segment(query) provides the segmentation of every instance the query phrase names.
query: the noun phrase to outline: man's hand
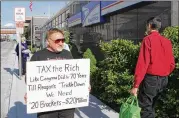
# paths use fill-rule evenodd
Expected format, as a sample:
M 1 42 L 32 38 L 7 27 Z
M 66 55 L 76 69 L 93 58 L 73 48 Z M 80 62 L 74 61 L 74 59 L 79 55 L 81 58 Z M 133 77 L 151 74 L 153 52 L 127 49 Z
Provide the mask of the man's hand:
M 26 104 L 27 102 L 27 93 L 25 93 L 24 98 Z
M 137 96 L 138 88 L 132 88 L 130 91 L 130 92 L 132 95 Z

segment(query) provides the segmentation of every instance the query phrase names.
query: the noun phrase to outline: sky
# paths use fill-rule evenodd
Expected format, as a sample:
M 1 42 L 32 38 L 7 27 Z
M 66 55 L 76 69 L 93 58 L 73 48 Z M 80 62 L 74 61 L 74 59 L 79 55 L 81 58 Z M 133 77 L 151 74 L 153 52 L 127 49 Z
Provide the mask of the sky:
M 52 1 L 54 0 L 50 1 L 33 1 L 32 10 L 32 12 L 31 12 L 29 7 L 30 3 L 30 0 L 24 1 L 19 1 L 13 0 L 15 1 L 1 1 L 1 27 L 15 27 L 14 24 L 15 24 L 14 17 L 14 11 L 15 7 L 24 7 L 26 10 L 26 16 L 49 16 L 49 12 L 51 17 L 52 16 L 56 14 L 59 10 L 65 7 L 67 2 L 65 1 Z

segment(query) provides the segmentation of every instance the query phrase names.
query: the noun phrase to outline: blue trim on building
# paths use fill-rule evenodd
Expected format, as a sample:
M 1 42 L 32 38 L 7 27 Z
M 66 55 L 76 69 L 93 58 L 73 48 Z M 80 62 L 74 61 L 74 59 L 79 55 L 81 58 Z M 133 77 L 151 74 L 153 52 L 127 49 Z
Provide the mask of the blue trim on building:
M 116 1 L 101 1 L 101 9 L 105 9 L 104 8 L 109 6 L 112 5 L 112 4 L 118 2 Z
M 141 2 L 143 1 L 126 1 L 121 0 L 117 1 L 102 1 L 101 4 L 102 5 L 101 10 L 101 14 L 102 16 L 116 11 L 127 7 L 133 5 L 137 3 Z
M 75 21 L 75 20 L 80 18 L 81 20 L 81 12 L 78 13 L 69 18 L 68 21 L 70 23 Z
M 81 12 L 73 16 L 68 19 L 68 23 L 69 27 L 71 27 L 82 23 L 83 26 L 88 26 L 93 24 L 105 22 L 104 17 L 103 19 L 103 15 L 105 15 L 116 11 L 124 8 L 135 4 L 143 1 L 127 1 L 119 0 L 117 1 L 92 1 L 90 2 L 86 5 L 82 7 Z
M 69 27 L 71 27 L 82 23 L 81 20 L 81 12 L 77 13 L 76 15 L 74 15 L 68 19 L 68 23 Z

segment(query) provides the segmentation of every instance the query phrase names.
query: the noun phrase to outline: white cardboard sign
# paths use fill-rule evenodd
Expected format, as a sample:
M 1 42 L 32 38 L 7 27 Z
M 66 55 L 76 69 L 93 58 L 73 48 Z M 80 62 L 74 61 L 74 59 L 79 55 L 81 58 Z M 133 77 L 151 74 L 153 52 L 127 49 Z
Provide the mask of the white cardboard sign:
M 27 71 L 26 75 L 27 85 L 27 113 L 33 113 L 49 111 L 60 110 L 64 109 L 81 107 L 90 105 L 89 104 L 89 90 L 88 90 L 90 78 L 90 60 L 88 59 L 73 59 L 69 60 L 61 60 L 39 61 L 35 61 L 27 62 Z

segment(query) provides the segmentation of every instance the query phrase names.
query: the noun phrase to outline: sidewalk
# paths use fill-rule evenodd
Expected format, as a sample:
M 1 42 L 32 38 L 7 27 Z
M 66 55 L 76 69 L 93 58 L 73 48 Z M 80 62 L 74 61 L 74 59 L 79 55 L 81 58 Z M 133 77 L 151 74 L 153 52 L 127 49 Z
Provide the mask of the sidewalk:
M 10 106 L 10 108 L 7 116 L 9 117 L 7 118 L 35 118 L 37 117 L 36 114 L 27 114 L 26 111 L 26 104 L 24 102 L 24 96 L 26 92 L 26 87 L 24 78 L 20 79 L 14 72 L 13 77 L 13 83 L 11 91 Z M 16 55 L 14 70 L 18 69 L 18 60 Z
M 8 114 L 8 118 L 35 118 L 37 117 L 36 114 L 27 114 L 26 111 L 26 105 L 24 102 L 24 95 L 26 91 L 26 87 L 24 79 L 19 79 L 14 73 L 13 78 L 13 82 L 11 94 L 10 105 L 10 109 Z M 92 95 L 90 95 L 90 102 L 88 107 L 77 108 L 75 112 L 75 118 L 119 118 L 119 117 L 118 113 L 113 110 L 107 106 L 95 97 Z M 14 69 L 17 69 L 18 67 L 18 63 L 16 58 L 16 63 L 14 67 Z M 32 56 L 32 55 L 33 54 L 29 55 Z
M 10 42 L 2 42 L 1 45 L 1 117 L 4 118 L 6 117 L 8 112 L 10 103 L 11 93 L 13 82 L 13 73 L 17 70 L 14 70 L 15 61 L 16 53 L 15 55 L 14 50 L 15 46 L 14 43 Z

